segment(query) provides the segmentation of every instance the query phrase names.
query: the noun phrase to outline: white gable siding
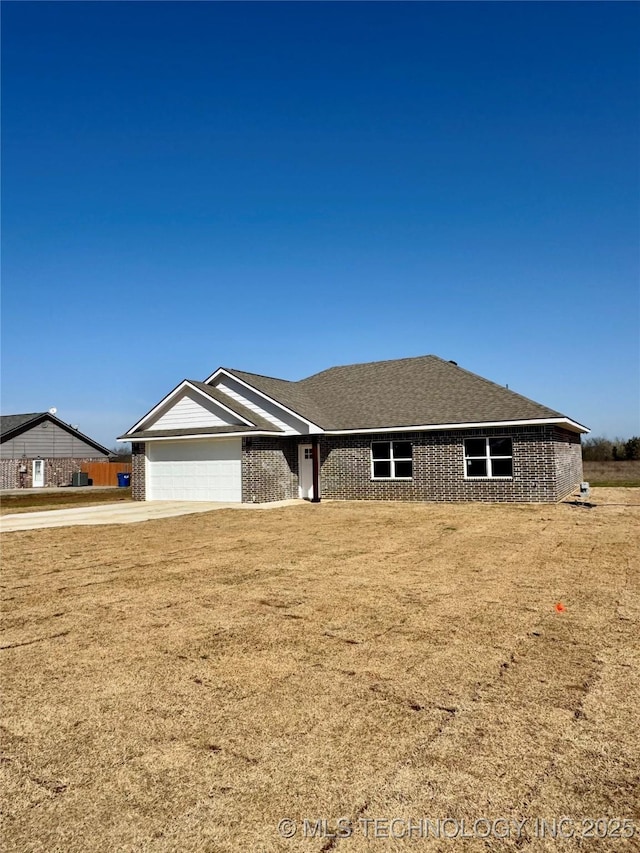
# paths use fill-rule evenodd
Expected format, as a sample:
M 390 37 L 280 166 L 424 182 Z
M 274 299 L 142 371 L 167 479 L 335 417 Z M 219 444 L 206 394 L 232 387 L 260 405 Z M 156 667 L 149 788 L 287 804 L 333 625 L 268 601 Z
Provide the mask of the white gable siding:
M 161 430 L 206 427 L 216 427 L 243 423 L 240 419 L 225 410 L 221 407 L 194 392 L 186 391 L 177 401 L 173 401 L 151 425 L 144 427 L 149 430 Z
M 240 383 L 226 376 L 222 376 L 215 382 L 215 387 L 242 405 L 289 434 L 306 434 L 310 431 L 308 425 L 301 420 L 285 412 L 278 406 L 270 402 Z

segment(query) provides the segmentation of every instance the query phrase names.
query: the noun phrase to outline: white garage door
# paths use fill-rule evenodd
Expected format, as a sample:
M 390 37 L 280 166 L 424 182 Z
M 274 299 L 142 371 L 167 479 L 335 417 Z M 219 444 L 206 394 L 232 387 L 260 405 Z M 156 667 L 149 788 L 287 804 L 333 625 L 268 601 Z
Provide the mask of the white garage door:
M 241 439 L 228 439 L 192 441 L 167 441 L 149 442 L 147 446 L 148 461 L 147 466 L 147 500 L 214 501 L 241 502 Z

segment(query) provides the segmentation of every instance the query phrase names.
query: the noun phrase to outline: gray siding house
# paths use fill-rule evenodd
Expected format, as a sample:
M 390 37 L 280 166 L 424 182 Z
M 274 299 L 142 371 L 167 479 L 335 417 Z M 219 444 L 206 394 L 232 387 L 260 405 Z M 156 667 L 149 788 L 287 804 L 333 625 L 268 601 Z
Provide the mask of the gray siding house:
M 557 502 L 569 494 L 582 479 L 581 434 L 589 430 L 567 416 L 432 355 L 421 357 L 335 367 L 296 382 L 220 367 L 203 382 L 185 379 L 118 440 L 132 442 L 134 500 L 211 500 L 233 502 L 265 502 L 292 498 L 348 500 Z
M 70 485 L 73 473 L 81 470 L 86 462 L 107 461 L 109 450 L 48 412 L 34 413 L 0 416 L 0 488 L 5 489 Z

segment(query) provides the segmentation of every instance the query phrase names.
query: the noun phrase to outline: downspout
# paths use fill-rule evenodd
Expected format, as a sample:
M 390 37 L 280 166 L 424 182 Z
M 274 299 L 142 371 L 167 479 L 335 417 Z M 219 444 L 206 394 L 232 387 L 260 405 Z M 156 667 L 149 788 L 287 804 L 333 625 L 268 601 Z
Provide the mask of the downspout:
M 318 436 L 314 435 L 312 438 L 312 470 L 313 492 L 313 497 L 311 498 L 311 502 L 316 503 L 320 502 L 319 477 L 319 449 Z

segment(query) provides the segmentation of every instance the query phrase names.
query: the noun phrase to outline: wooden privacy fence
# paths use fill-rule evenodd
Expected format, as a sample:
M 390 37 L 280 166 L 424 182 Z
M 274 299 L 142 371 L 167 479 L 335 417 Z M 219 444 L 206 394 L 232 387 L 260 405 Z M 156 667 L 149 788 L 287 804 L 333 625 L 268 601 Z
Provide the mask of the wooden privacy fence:
M 94 462 L 83 464 L 81 470 L 87 474 L 89 479 L 94 486 L 118 486 L 117 473 L 131 473 L 132 467 L 131 463 L 127 462 Z

